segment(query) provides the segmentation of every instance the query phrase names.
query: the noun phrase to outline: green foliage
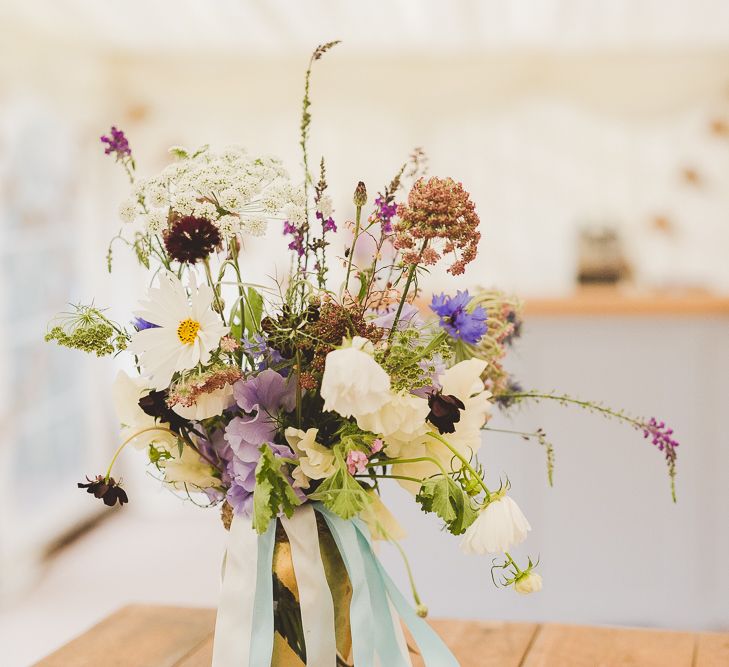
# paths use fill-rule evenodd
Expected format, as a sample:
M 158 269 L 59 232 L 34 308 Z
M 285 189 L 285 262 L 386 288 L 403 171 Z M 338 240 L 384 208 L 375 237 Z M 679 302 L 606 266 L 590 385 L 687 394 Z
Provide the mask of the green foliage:
M 51 328 L 45 335 L 46 342 L 54 341 L 61 346 L 90 353 L 94 353 L 99 357 L 110 355 L 127 348 L 128 336 L 123 330 L 106 318 L 100 310 L 92 306 L 75 305 L 73 312 L 64 314 L 58 318 L 60 323 Z
M 412 327 L 394 333 L 390 346 L 387 350 L 378 350 L 375 357 L 391 378 L 391 386 L 396 391 L 404 390 L 411 391 L 418 388 L 430 385 L 432 381 L 432 376 L 436 369 L 433 361 L 436 356 L 445 360 L 451 356 L 451 350 L 448 342 L 445 337 L 438 337 L 426 345 L 421 340 L 420 332 Z
M 360 513 L 372 500 L 365 490 L 347 470 L 343 452 L 345 447 L 340 443 L 334 449 L 337 465 L 336 472 L 320 484 L 315 493 L 308 495 L 310 499 L 321 501 L 327 508 L 345 520 L 351 519 Z
M 275 456 L 270 446 L 264 444 L 261 448 L 262 455 L 256 468 L 256 484 L 254 493 L 253 526 L 259 534 L 263 534 L 267 529 L 270 521 L 282 510 L 287 517 L 292 517 L 295 507 L 301 503 L 282 469 L 285 464 L 281 459 Z
M 425 512 L 433 512 L 444 520 L 449 531 L 455 535 L 460 535 L 476 520 L 477 512 L 473 509 L 468 495 L 463 490 L 451 477 L 441 475 L 424 481 L 416 498 Z
M 249 287 L 245 299 L 245 313 L 246 317 L 245 328 L 249 336 L 252 337 L 261 331 L 261 322 L 263 311 L 263 307 L 264 301 L 262 295 L 252 287 Z

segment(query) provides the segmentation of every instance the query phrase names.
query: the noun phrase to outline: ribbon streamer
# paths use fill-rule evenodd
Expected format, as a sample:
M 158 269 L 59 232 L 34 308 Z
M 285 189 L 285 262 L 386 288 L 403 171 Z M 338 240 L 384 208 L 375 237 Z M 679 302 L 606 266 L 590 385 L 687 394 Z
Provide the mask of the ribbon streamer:
M 423 619 L 418 616 L 397 588 L 374 553 L 366 524 L 358 519 L 345 521 L 318 503 L 298 508 L 291 519 L 280 518 L 289 539 L 298 589 L 308 664 L 314 667 L 334 667 L 336 663 L 336 641 L 333 603 L 320 555 L 315 511 L 321 514 L 330 530 L 341 555 L 353 588 L 350 616 L 355 667 L 411 667 L 410 657 L 399 624 L 398 615 L 409 629 L 419 648 L 426 667 L 458 667 L 459 663 L 438 636 Z M 257 536 L 249 520 L 234 516 L 231 526 L 225 562 L 221 599 L 217 616 L 212 667 L 270 667 L 274 633 L 272 571 L 276 529 L 276 522 L 272 521 L 263 535 Z
M 307 504 L 299 508 L 290 520 L 283 515 L 281 521 L 290 543 L 292 560 L 298 589 L 307 660 L 307 664 L 325 667 L 336 667 L 337 648 L 336 643 L 334 606 L 331 592 L 327 580 L 320 552 L 316 516 L 311 506 Z

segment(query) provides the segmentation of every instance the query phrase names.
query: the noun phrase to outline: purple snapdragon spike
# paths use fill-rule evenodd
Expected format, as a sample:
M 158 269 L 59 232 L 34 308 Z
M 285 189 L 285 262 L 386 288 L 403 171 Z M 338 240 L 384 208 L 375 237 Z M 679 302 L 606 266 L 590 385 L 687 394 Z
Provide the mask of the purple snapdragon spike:
M 325 220 L 323 215 L 320 211 L 316 211 L 315 217 L 320 220 L 322 224 L 322 228 L 324 232 L 337 232 L 337 228 L 336 224 L 334 220 L 331 216 L 326 219 Z
M 375 206 L 376 208 L 373 214 L 373 217 L 380 221 L 382 232 L 385 233 L 392 233 L 392 218 L 397 214 L 397 204 L 393 202 L 388 204 L 385 198 L 380 196 L 375 199 Z
M 467 308 L 471 300 L 468 291 L 458 291 L 455 297 L 446 296 L 445 294 L 433 295 L 431 309 L 440 317 L 440 325 L 452 338 L 471 344 L 477 344 L 487 331 L 487 314 L 483 306 L 478 306 L 469 312 Z
M 289 235 L 293 237 L 288 246 L 289 249 L 295 251 L 300 258 L 305 253 L 304 242 L 304 238 L 303 231 L 286 220 L 283 224 L 283 231 L 284 235 Z
M 108 155 L 115 154 L 117 160 L 122 160 L 127 157 L 131 157 L 131 149 L 127 139 L 123 131 L 118 129 L 112 125 L 109 135 L 104 135 L 100 137 L 101 142 L 106 145 L 104 153 Z
M 642 426 L 644 438 L 651 438 L 652 444 L 665 453 L 667 461 L 675 461 L 677 455 L 675 449 L 680 445 L 673 437 L 673 429 L 667 427 L 664 421 L 658 422 L 655 418 L 651 417 L 649 421 Z

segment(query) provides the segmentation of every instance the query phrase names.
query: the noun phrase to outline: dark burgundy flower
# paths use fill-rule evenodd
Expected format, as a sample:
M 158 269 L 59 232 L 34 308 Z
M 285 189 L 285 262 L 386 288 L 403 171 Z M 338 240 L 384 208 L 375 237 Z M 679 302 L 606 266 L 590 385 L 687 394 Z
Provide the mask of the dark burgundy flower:
M 426 419 L 440 430 L 438 431 L 442 434 L 455 432 L 455 423 L 460 422 L 460 410 L 464 410 L 465 406 L 463 402 L 455 396 L 451 395 L 445 395 L 438 391 L 434 391 L 429 395 L 428 400 L 430 411 Z
M 153 390 L 148 394 L 139 399 L 138 403 L 141 409 L 148 415 L 153 417 L 160 422 L 169 424 L 169 428 L 175 432 L 179 432 L 180 428 L 189 426 L 189 422 L 174 411 L 168 404 L 168 390 L 158 391 Z
M 193 264 L 208 257 L 213 252 L 221 246 L 221 236 L 217 227 L 210 221 L 205 218 L 199 218 L 192 216 L 177 216 L 173 220 L 170 228 L 163 231 L 163 237 L 166 249 L 172 258 L 182 263 Z
M 121 507 L 128 502 L 128 497 L 125 491 L 121 488 L 120 483 L 116 482 L 112 477 L 107 478 L 102 475 L 98 475 L 93 481 L 87 477 L 87 483 L 77 483 L 78 488 L 85 488 L 89 494 L 93 494 L 97 498 L 103 500 L 104 504 L 110 507 L 114 506 L 118 502 Z

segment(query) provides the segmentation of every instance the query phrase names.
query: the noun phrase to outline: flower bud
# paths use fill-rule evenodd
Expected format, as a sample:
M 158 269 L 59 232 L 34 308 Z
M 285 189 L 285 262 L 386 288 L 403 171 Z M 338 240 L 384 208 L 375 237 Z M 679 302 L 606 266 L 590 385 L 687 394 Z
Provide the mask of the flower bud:
M 416 614 L 421 618 L 426 618 L 428 614 L 428 610 L 427 606 L 421 603 L 417 605 L 416 610 Z
M 361 208 L 367 203 L 367 193 L 365 184 L 361 181 L 359 181 L 354 192 L 353 199 L 354 205 Z
M 514 583 L 514 588 L 517 593 L 524 594 L 528 594 L 540 591 L 543 584 L 542 577 L 538 574 L 534 572 L 526 572 L 519 576 Z

